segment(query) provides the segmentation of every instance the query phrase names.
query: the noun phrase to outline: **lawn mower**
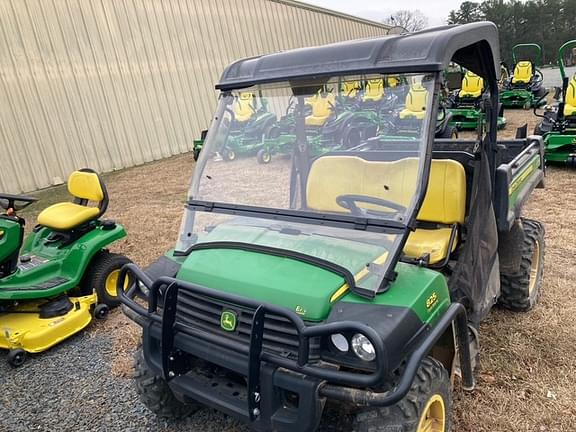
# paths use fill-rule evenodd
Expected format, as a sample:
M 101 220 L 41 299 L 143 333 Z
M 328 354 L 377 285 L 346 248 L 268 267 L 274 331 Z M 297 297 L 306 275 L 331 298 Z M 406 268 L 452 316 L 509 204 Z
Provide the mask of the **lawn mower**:
M 558 55 L 558 64 L 562 80 L 562 87 L 557 89 L 555 97 L 559 102 L 555 108 L 549 107 L 544 111 L 543 115 L 534 110 L 535 115 L 542 118 L 542 121 L 535 127 L 534 134 L 543 136 L 546 152 L 546 161 L 564 163 L 572 167 L 576 167 L 576 74 L 570 78 L 566 75 L 564 62 L 566 53 L 572 53 L 572 49 L 576 46 L 576 39 L 565 43 L 559 48 Z
M 229 121 L 229 126 L 227 132 L 227 138 L 218 152 L 225 161 L 231 161 L 242 155 L 254 155 L 262 148 L 264 139 L 269 138 L 277 119 L 275 114 L 269 111 L 266 99 L 248 92 L 243 92 L 237 95 L 235 102 L 232 107 L 229 108 L 232 115 Z
M 121 267 L 131 261 L 126 257 L 108 252 L 105 248 L 114 242 L 126 236 L 124 228 L 112 221 L 102 219 L 108 204 L 108 195 L 101 177 L 90 169 L 83 169 L 72 173 L 68 181 L 68 189 L 74 198 L 74 202 L 62 202 L 46 208 L 38 215 L 38 223 L 24 241 L 25 220 L 18 213 L 36 201 L 34 197 L 6 194 L 0 194 L 0 204 L 4 211 L 0 219 L 0 348 L 9 350 L 7 361 L 14 367 L 21 366 L 25 361 L 28 353 L 38 353 L 46 350 L 75 334 L 87 326 L 93 318 L 105 318 L 109 309 L 119 304 L 116 287 Z M 98 206 L 88 206 L 89 202 L 97 202 Z
M 273 174 L 254 163 L 235 170 L 210 158 L 201 158 L 194 171 L 177 245 L 145 270 L 131 264 L 124 267 L 119 280 L 120 289 L 129 275 L 135 280 L 127 291 L 118 290 L 126 315 L 142 326 L 142 344 L 136 356 L 134 380 L 141 399 L 147 407 L 161 417 L 186 416 L 206 405 L 240 419 L 256 431 L 316 431 L 328 405 L 346 404 L 346 416 L 338 420 L 338 430 L 423 432 L 451 430 L 451 384 L 460 383 L 467 391 L 475 388 L 474 367 L 478 362 L 480 324 L 496 303 L 515 311 L 531 310 L 538 299 L 543 272 L 544 228 L 539 222 L 522 217 L 522 207 L 544 177 L 542 138 L 535 136 L 509 141 L 497 141 L 499 47 L 497 27 L 491 23 L 481 22 L 295 50 L 237 61 L 225 70 L 217 86 L 222 95 L 205 143 L 205 151 L 221 146 L 219 130 L 226 122 L 228 108 L 240 91 L 261 91 L 277 105 L 285 104 L 293 95 L 296 143 L 291 157 L 272 160 Z M 419 97 L 418 132 L 409 138 L 385 130 L 349 149 L 326 149 L 320 154 L 312 154 L 306 130 L 306 100 L 324 87 L 348 80 L 386 79 L 399 75 L 404 82 L 419 82 L 430 94 Z M 482 77 L 489 91 L 486 106 L 487 126 L 479 140 L 435 139 L 442 73 L 451 60 Z
M 545 105 L 545 102 L 542 98 L 546 91 L 542 86 L 543 78 L 541 71 L 537 68 L 542 62 L 542 49 L 538 44 L 532 43 L 527 44 L 518 44 L 513 47 L 512 51 L 514 64 L 515 64 L 513 73 L 504 84 L 503 89 L 501 93 L 500 100 L 505 108 L 523 108 L 528 109 L 532 107 Z M 535 56 L 523 56 L 527 59 L 520 60 L 519 54 L 520 50 L 529 50 L 535 52 Z
M 484 93 L 484 81 L 482 78 L 470 71 L 466 71 L 462 79 L 460 89 L 453 92 L 448 99 L 448 111 L 451 115 L 450 125 L 454 127 L 458 130 L 473 130 L 477 129 L 479 120 L 485 122 L 485 118 L 482 112 L 482 96 Z M 503 108 L 501 104 L 500 106 L 497 126 L 500 130 L 506 126 L 506 120 L 503 116 Z

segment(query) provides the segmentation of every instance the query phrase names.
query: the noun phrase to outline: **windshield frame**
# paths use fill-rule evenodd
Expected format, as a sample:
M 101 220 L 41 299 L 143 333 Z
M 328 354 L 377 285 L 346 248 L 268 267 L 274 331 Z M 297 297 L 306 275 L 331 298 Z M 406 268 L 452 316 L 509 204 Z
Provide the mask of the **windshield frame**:
M 403 249 L 410 233 L 416 226 L 416 219 L 426 193 L 430 173 L 431 159 L 437 119 L 441 82 L 441 72 L 431 70 L 422 74 L 428 76 L 431 83 L 429 110 L 423 125 L 422 141 L 418 151 L 419 165 L 415 191 L 410 205 L 406 210 L 404 218 L 394 219 L 366 217 L 345 214 L 315 213 L 302 210 L 273 208 L 194 199 L 190 197 L 197 195 L 201 177 L 205 167 L 210 158 L 209 152 L 202 152 L 197 162 L 186 204 L 186 212 L 211 212 L 229 215 L 243 216 L 282 221 L 366 231 L 385 234 L 397 234 L 390 251 L 390 257 L 382 271 L 384 275 L 377 289 L 373 291 L 350 286 L 351 290 L 361 296 L 372 298 L 378 293 L 386 291 L 388 284 L 396 278 L 395 268 L 403 253 Z M 219 103 L 206 137 L 205 144 L 216 138 L 218 125 L 227 109 L 225 103 Z M 296 112 L 302 107 L 304 98 L 295 94 L 294 99 L 298 101 Z M 193 218 L 191 222 L 184 222 L 181 230 L 192 230 Z M 176 251 L 180 255 L 187 255 L 195 247 L 193 246 L 187 251 Z M 291 83 L 293 90 L 297 89 L 297 83 Z M 227 89 L 221 95 L 232 91 Z M 385 74 L 393 74 L 387 70 Z

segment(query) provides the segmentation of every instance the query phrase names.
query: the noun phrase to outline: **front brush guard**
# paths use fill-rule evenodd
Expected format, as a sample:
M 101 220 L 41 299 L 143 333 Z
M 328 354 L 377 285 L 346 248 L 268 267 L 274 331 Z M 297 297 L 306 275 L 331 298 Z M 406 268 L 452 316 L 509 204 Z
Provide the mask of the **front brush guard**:
M 385 347 L 382 340 L 374 329 L 358 322 L 344 321 L 326 324 L 306 325 L 300 316 L 291 310 L 271 304 L 263 303 L 236 295 L 207 288 L 168 277 L 161 277 L 153 281 L 135 264 L 127 264 L 122 268 L 118 283 L 118 295 L 128 316 L 142 326 L 153 324 L 161 326 L 161 363 L 162 375 L 167 382 L 187 372 L 179 368 L 177 351 L 174 346 L 175 334 L 179 333 L 222 347 L 248 357 L 248 410 L 251 421 L 256 419 L 260 403 L 260 371 L 262 362 L 326 381 L 320 389 L 321 395 L 337 399 L 352 400 L 347 392 L 354 392 L 354 399 L 358 401 L 358 395 L 365 393 L 360 402 L 375 406 L 390 406 L 405 397 L 411 386 L 421 361 L 453 322 L 457 331 L 460 361 L 464 387 L 470 389 L 475 387 L 471 364 L 466 312 L 463 304 L 453 303 L 426 336 L 416 350 L 408 356 L 403 372 L 396 387 L 386 393 L 375 393 L 357 389 L 381 386 L 389 371 Z M 207 297 L 255 310 L 252 323 L 249 346 L 181 323 L 176 320 L 178 290 L 185 290 L 202 297 Z M 310 338 L 330 335 L 343 332 L 351 332 L 364 334 L 374 346 L 376 354 L 375 371 L 358 373 L 325 368 L 311 363 L 309 358 Z M 267 314 L 278 316 L 288 319 L 297 331 L 299 340 L 298 354 L 296 360 L 263 350 L 262 344 L 265 318 Z M 126 293 L 123 289 L 128 272 L 133 278 L 134 282 Z M 148 302 L 147 309 L 135 301 L 136 296 L 146 298 Z M 142 292 L 142 285 L 147 289 L 147 295 Z M 163 306 L 159 312 L 159 297 Z

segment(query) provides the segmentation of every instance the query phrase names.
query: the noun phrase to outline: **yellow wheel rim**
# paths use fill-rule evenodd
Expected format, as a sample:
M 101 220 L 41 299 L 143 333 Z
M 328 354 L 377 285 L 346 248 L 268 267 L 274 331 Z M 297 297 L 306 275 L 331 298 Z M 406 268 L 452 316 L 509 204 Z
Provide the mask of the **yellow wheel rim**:
M 529 288 L 529 295 L 531 295 L 535 289 L 538 277 L 538 273 L 540 265 L 540 246 L 539 241 L 536 240 L 532 258 L 532 262 L 530 271 Z
M 120 273 L 119 269 L 111 272 L 108 276 L 105 283 L 106 292 L 107 292 L 109 296 L 113 297 L 117 297 L 117 286 L 118 280 Z M 129 282 L 128 277 L 123 285 L 125 290 L 128 288 Z
M 445 432 L 446 426 L 446 417 L 444 399 L 438 394 L 434 394 L 428 401 L 423 411 L 418 425 L 417 432 Z

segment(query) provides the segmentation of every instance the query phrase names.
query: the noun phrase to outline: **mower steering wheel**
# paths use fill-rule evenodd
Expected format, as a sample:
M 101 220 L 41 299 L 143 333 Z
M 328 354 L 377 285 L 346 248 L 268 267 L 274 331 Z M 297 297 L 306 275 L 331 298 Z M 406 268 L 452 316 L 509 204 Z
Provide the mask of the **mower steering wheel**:
M 33 203 L 39 200 L 34 197 L 20 195 L 16 195 L 0 193 L 0 207 L 6 210 L 10 209 L 10 208 L 16 211 L 21 210 Z
M 365 203 L 389 208 L 401 212 L 407 209 L 402 205 L 385 199 L 362 195 L 350 194 L 336 196 L 336 203 L 341 207 L 349 211 L 354 215 L 363 216 L 367 216 L 371 214 L 388 215 L 392 215 L 396 212 L 385 212 L 360 208 L 356 203 Z

